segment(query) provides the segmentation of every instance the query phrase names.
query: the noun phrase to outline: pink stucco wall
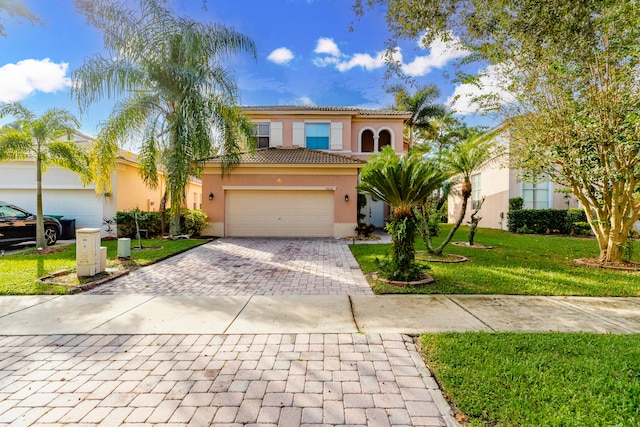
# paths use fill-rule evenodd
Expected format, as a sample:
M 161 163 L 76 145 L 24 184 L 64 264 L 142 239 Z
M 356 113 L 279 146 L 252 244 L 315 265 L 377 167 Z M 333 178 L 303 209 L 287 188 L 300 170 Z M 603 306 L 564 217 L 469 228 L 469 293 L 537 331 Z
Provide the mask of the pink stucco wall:
M 221 177 L 219 168 L 208 168 L 202 178 L 203 192 L 203 198 L 202 209 L 207 213 L 210 222 L 224 222 L 225 208 L 225 200 L 223 187 L 230 186 L 255 187 L 256 191 L 263 187 L 268 187 L 272 189 L 279 187 L 283 189 L 294 187 L 335 187 L 334 196 L 334 222 L 339 223 L 357 223 L 357 197 L 356 193 L 357 179 L 357 168 L 343 169 L 318 169 L 315 175 L 309 174 L 311 170 L 307 168 L 303 173 L 297 174 L 283 169 L 265 168 L 263 174 L 251 167 L 251 174 L 243 173 L 244 168 L 240 166 L 229 175 Z M 211 191 L 214 195 L 214 199 L 210 201 L 207 197 Z M 349 195 L 349 201 L 345 203 L 345 195 Z

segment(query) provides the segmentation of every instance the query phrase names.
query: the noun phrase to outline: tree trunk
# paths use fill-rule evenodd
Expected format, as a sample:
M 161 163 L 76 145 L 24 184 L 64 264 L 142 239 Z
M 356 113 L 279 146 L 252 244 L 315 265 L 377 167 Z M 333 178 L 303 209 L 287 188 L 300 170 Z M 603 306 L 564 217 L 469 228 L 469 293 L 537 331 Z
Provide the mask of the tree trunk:
M 406 227 L 402 233 L 396 232 L 391 232 L 392 242 L 392 256 L 395 264 L 399 270 L 404 271 L 412 267 L 415 261 L 415 249 L 414 245 L 415 241 L 416 229 L 414 218 L 410 216 L 404 216 L 406 217 L 392 219 L 392 221 L 401 222 L 406 218 Z
M 40 150 L 36 154 L 36 196 L 37 202 L 36 213 L 37 217 L 36 222 L 36 248 L 43 248 L 47 247 L 44 230 L 43 210 L 42 195 L 42 162 Z
M 465 216 L 467 207 L 468 201 L 471 195 L 471 182 L 465 179 L 462 188 L 462 193 L 463 199 L 460 213 L 456 222 L 445 239 L 438 247 L 433 250 L 433 252 L 428 251 L 436 255 L 442 255 L 443 251 L 446 246 L 452 239 L 455 233 L 460 226 Z

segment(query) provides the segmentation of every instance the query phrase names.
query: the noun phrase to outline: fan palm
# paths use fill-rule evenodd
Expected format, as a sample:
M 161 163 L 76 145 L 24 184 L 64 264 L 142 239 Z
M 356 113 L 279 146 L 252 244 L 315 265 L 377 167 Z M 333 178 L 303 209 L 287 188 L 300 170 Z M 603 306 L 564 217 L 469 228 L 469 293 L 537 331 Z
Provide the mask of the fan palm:
M 444 106 L 432 102 L 440 96 L 440 90 L 434 85 L 429 85 L 418 88 L 412 96 L 404 86 L 400 85 L 395 85 L 388 89 L 388 92 L 394 94 L 395 98 L 395 108 L 400 111 L 406 111 L 411 113 L 411 116 L 405 123 L 408 129 L 409 139 L 409 147 L 413 147 L 414 133 L 417 131 L 428 134 L 435 132 L 435 126 L 432 122 L 433 119 L 445 116 L 446 110 Z
M 0 104 L 0 119 L 11 115 L 16 121 L 0 128 L 0 161 L 17 160 L 32 157 L 36 163 L 36 247 L 46 247 L 49 240 L 45 234 L 42 199 L 42 176 L 46 171 L 49 165 L 54 165 L 68 169 L 78 174 L 85 185 L 92 181 L 88 158 L 84 148 L 71 141 L 62 140 L 65 135 L 69 140 L 72 132 L 80 126 L 78 120 L 67 110 L 55 108 L 47 110 L 39 117 L 18 102 Z
M 171 234 L 180 234 L 180 211 L 184 203 L 185 189 L 190 175 L 200 175 L 200 161 L 220 153 L 224 171 L 239 161 L 241 139 L 251 141 L 253 129 L 237 103 L 238 96 L 235 82 L 223 60 L 236 52 L 246 52 L 255 57 L 255 46 L 249 38 L 223 25 L 200 23 L 188 18 L 180 17 L 164 6 L 163 0 L 140 0 L 138 8 L 131 10 L 118 3 L 103 0 L 98 8 L 91 2 L 76 1 L 76 5 L 95 27 L 103 30 L 107 56 L 95 55 L 73 74 L 78 83 L 73 90 L 83 111 L 93 103 L 109 96 L 124 96 L 114 108 L 107 123 L 100 131 L 92 158 L 98 192 L 110 191 L 110 179 L 119 145 L 131 141 L 139 143 L 139 161 L 143 180 L 152 188 L 158 185 L 158 168 L 162 169 L 166 177 L 172 215 Z
M 447 174 L 441 171 L 433 161 L 425 160 L 418 154 L 410 154 L 399 157 L 389 145 L 380 154 L 371 159 L 362 171 L 360 184 L 357 189 L 363 193 L 368 194 L 388 204 L 392 208 L 390 220 L 387 226 L 392 238 L 393 265 L 400 270 L 409 271 L 415 262 L 414 240 L 416 231 L 414 208 L 423 204 L 443 182 L 447 178 Z

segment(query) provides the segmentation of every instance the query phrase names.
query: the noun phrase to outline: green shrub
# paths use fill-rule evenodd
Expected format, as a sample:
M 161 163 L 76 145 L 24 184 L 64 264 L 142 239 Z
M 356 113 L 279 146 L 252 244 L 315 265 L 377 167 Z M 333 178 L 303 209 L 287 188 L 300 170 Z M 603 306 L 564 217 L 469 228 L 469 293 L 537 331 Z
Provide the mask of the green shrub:
M 162 234 L 161 225 L 161 218 L 159 212 L 145 212 L 136 208 L 126 211 L 118 211 L 115 218 L 116 220 L 118 232 L 118 237 L 127 237 L 134 238 L 136 234 L 136 215 L 139 229 L 147 229 L 149 237 Z
M 196 209 L 192 210 L 188 210 L 181 214 L 181 223 L 184 218 L 184 225 L 182 228 L 185 233 L 190 235 L 194 237 L 200 236 L 200 233 L 208 226 L 207 215 L 203 211 Z
M 523 209 L 524 205 L 524 199 L 521 197 L 516 197 L 514 198 L 510 198 L 509 201 L 509 211 L 519 210 Z
M 543 210 L 522 209 L 509 211 L 508 216 L 508 227 L 510 232 L 518 232 L 518 230 L 525 226 L 530 229 L 539 234 L 554 233 L 568 234 L 569 230 L 567 226 L 567 211 L 550 209 Z

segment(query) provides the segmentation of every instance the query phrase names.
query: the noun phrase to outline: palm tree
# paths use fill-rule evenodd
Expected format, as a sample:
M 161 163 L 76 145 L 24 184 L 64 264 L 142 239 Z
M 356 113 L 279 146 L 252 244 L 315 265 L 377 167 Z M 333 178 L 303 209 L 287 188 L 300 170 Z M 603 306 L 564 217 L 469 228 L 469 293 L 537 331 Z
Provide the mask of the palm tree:
M 389 222 L 386 227 L 392 237 L 392 257 L 393 265 L 399 273 L 412 271 L 415 264 L 415 253 L 414 242 L 416 231 L 414 208 L 424 203 L 441 184 L 447 178 L 447 174 L 439 170 L 435 162 L 426 160 L 417 154 L 398 156 L 388 145 L 380 154 L 371 159 L 362 170 L 361 177 L 361 183 L 358 187 L 359 191 L 372 196 L 391 206 L 392 210 Z
M 238 97 L 236 83 L 223 61 L 230 55 L 241 51 L 256 56 L 255 46 L 249 38 L 223 25 L 202 23 L 178 16 L 166 7 L 163 0 L 140 0 L 138 9 L 128 10 L 124 4 L 109 1 L 87 2 L 76 0 L 76 7 L 84 13 L 92 25 L 103 30 L 107 56 L 96 54 L 73 74 L 78 83 L 72 90 L 84 112 L 92 103 L 111 96 L 123 97 L 114 108 L 106 125 L 100 130 L 92 158 L 96 176 L 96 192 L 110 191 L 110 179 L 119 145 L 128 142 L 139 142 L 139 158 L 142 177 L 152 189 L 158 185 L 158 167 L 165 173 L 172 217 L 171 234 L 180 234 L 180 211 L 184 203 L 186 186 L 190 175 L 200 175 L 202 161 L 220 152 L 225 171 L 239 161 L 240 140 L 252 141 L 253 128 L 237 104 Z
M 36 246 L 42 248 L 55 241 L 55 237 L 49 234 L 58 231 L 51 229 L 45 231 L 43 219 L 42 192 L 42 175 L 46 172 L 48 165 L 54 165 L 68 169 L 78 174 L 81 178 L 84 185 L 91 183 L 91 174 L 87 155 L 84 148 L 69 140 L 62 140 L 65 135 L 69 139 L 71 135 L 80 125 L 77 119 L 67 110 L 55 108 L 49 109 L 39 117 L 18 102 L 0 104 L 0 119 L 9 116 L 15 117 L 16 121 L 0 128 L 0 161 L 17 160 L 32 157 L 36 160 Z
M 418 88 L 412 96 L 404 86 L 400 85 L 394 85 L 386 91 L 395 95 L 395 108 L 400 111 L 406 111 L 411 113 L 411 117 L 406 122 L 409 135 L 409 148 L 413 147 L 414 133 L 417 131 L 424 133 L 435 133 L 435 126 L 432 122 L 432 119 L 445 116 L 446 110 L 444 106 L 432 102 L 440 96 L 440 90 L 434 85 L 429 85 Z
M 469 199 L 472 194 L 471 176 L 489 164 L 499 159 L 504 153 L 503 149 L 495 143 L 495 136 L 504 128 L 500 127 L 489 132 L 473 135 L 460 143 L 443 152 L 440 159 L 440 163 L 452 176 L 456 176 L 462 183 L 461 187 L 462 205 L 456 221 L 454 225 L 447 236 L 437 248 L 433 248 L 427 227 L 422 226 L 423 237 L 427 251 L 433 254 L 441 255 L 445 246 L 452 240 L 454 234 L 460 226 L 465 216 Z

